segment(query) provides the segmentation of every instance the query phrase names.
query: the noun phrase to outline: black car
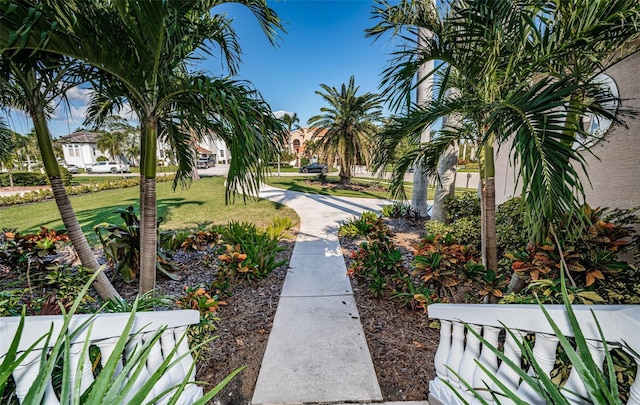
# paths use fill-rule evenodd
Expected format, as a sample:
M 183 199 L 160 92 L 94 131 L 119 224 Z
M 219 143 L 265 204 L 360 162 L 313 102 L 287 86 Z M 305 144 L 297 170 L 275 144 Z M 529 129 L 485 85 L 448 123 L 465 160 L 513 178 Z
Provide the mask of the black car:
M 326 164 L 320 163 L 312 163 L 312 164 L 305 166 L 300 167 L 299 172 L 304 173 L 318 173 L 327 174 L 328 172 L 328 167 Z

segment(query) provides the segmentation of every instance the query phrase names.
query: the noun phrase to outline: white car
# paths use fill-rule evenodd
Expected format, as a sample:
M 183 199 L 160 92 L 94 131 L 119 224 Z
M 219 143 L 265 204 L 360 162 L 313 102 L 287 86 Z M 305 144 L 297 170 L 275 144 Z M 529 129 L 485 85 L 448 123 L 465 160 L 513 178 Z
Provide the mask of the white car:
M 131 167 L 127 164 L 119 164 L 115 162 L 109 161 L 101 161 L 89 166 L 85 167 L 85 171 L 90 174 L 95 173 L 110 173 L 129 172 Z

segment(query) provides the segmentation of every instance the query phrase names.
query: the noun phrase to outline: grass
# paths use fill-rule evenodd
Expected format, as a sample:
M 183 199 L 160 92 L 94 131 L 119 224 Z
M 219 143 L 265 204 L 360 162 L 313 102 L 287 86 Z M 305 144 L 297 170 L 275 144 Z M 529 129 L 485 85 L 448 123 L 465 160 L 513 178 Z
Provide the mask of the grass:
M 173 191 L 171 182 L 157 183 L 158 215 L 166 218 L 161 227 L 165 229 L 186 229 L 195 228 L 199 225 L 226 223 L 232 220 L 251 222 L 260 225 L 266 225 L 275 217 L 290 217 L 296 224 L 300 220 L 293 210 L 280 204 L 266 200 L 255 201 L 249 200 L 243 205 L 242 196 L 238 196 L 234 205 L 224 205 L 224 177 L 208 177 L 195 182 L 187 189 L 179 188 Z M 113 212 L 118 208 L 125 208 L 132 203 L 139 213 L 139 187 L 111 190 L 69 197 L 83 230 L 93 245 L 98 243 L 92 228 L 101 222 L 121 223 L 120 215 Z M 21 233 L 37 231 L 41 226 L 49 228 L 62 229 L 63 225 L 54 200 L 41 203 L 0 208 L 0 223 L 3 228 L 16 228 Z
M 360 191 L 328 187 L 321 184 L 310 184 L 305 182 L 305 180 L 316 178 L 318 176 L 293 176 L 273 177 L 267 178 L 266 182 L 271 186 L 284 189 L 308 193 L 334 196 L 345 197 L 382 198 L 387 199 L 391 197 L 387 191 Z M 351 182 L 363 184 L 377 182 L 384 185 L 384 181 L 370 178 L 360 178 L 354 177 Z M 411 183 L 407 181 L 406 186 L 407 198 L 411 199 Z M 434 195 L 434 188 L 429 186 L 427 199 L 433 199 Z M 476 192 L 476 189 L 456 188 L 456 192 Z M 338 182 L 338 176 L 327 176 L 328 182 Z

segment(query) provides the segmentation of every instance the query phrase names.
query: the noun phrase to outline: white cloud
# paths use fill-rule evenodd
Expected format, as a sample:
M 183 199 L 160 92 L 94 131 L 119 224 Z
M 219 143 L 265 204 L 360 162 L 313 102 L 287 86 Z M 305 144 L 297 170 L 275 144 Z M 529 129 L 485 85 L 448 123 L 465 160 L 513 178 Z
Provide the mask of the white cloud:
M 278 110 L 278 111 L 273 112 L 274 116 L 279 119 L 280 119 L 285 115 L 292 116 L 296 113 L 282 110 Z

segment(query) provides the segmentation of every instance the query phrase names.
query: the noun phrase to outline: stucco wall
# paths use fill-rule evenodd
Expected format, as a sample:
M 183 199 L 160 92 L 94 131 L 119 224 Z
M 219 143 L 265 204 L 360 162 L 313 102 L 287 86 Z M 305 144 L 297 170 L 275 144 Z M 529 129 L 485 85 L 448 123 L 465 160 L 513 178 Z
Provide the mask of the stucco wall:
M 587 152 L 583 152 L 591 185 L 583 177 L 583 181 L 588 203 L 594 207 L 605 207 L 628 208 L 640 206 L 640 132 L 640 117 L 624 117 L 628 128 L 613 125 L 602 140 L 595 145 L 591 149 L 596 158 Z M 636 52 L 605 72 L 616 81 L 621 101 L 621 107 L 630 108 L 640 113 L 640 52 Z M 508 147 L 506 145 L 496 159 L 496 200 L 498 204 L 504 201 L 514 194 L 514 171 L 508 161 Z

